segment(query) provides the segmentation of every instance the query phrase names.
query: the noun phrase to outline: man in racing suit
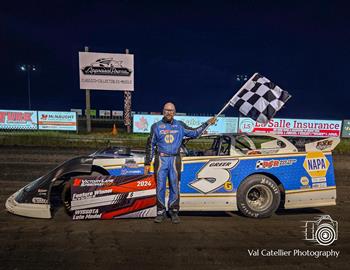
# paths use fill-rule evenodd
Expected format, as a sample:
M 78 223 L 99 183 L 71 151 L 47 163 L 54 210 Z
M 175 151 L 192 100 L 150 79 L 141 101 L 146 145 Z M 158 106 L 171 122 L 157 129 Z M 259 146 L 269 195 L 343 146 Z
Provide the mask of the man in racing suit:
M 178 216 L 180 195 L 179 197 L 179 185 L 181 170 L 180 146 L 184 137 L 188 137 L 195 138 L 199 136 L 207 126 L 215 123 L 216 119 L 215 117 L 210 118 L 206 123 L 195 129 L 189 127 L 181 121 L 174 120 L 175 110 L 175 106 L 171 103 L 165 103 L 163 110 L 163 120 L 153 124 L 151 128 L 151 132 L 147 142 L 145 162 L 145 174 L 148 174 L 151 161 L 155 156 L 154 167 L 154 171 L 157 183 L 157 216 L 155 219 L 155 223 L 161 223 L 166 217 L 165 195 L 166 189 L 166 181 L 168 176 L 169 182 L 169 195 L 168 206 L 169 214 L 173 223 L 179 223 L 180 221 Z

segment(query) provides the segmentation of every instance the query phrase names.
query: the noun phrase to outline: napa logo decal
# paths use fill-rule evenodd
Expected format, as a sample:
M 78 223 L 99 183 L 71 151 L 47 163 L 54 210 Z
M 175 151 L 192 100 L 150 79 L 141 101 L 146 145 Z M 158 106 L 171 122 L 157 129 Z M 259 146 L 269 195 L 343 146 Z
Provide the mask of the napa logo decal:
M 173 143 L 174 139 L 174 136 L 171 134 L 166 134 L 166 135 L 164 139 L 167 144 L 169 144 Z
M 325 177 L 330 164 L 324 153 L 320 152 L 308 152 L 304 161 L 303 165 L 305 169 L 311 177 Z

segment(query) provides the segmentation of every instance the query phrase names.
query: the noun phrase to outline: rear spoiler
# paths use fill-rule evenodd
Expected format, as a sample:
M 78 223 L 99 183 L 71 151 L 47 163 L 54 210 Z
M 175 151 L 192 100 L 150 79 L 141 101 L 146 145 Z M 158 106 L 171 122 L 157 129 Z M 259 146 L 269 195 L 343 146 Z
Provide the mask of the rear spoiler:
M 305 143 L 305 148 L 306 152 L 319 151 L 333 151 L 340 141 L 340 138 L 338 137 L 331 137 L 333 138 L 329 138 L 320 140 L 306 144 Z

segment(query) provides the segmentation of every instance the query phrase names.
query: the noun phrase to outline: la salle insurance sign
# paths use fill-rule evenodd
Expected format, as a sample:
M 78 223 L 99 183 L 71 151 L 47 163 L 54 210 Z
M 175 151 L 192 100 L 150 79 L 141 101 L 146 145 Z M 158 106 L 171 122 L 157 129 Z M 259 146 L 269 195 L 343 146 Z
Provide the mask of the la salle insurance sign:
M 79 52 L 79 63 L 80 85 L 80 89 L 90 89 L 109 90 L 134 91 L 134 56 L 131 54 L 113 54 L 105 53 L 83 52 Z

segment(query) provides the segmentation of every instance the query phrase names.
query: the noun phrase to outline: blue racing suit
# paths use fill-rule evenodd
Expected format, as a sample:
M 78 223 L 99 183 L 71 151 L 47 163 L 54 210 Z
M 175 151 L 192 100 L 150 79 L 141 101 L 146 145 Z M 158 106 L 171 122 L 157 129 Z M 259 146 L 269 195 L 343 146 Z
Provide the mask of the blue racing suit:
M 169 191 L 168 209 L 175 212 L 179 210 L 179 203 L 180 199 L 179 192 L 179 184 L 181 172 L 181 159 L 179 151 L 184 137 L 197 138 L 208 125 L 207 123 L 202 124 L 201 126 L 195 129 L 189 127 L 181 121 L 178 121 L 174 119 L 169 123 L 164 117 L 162 120 L 152 125 L 150 135 L 147 142 L 146 151 L 145 165 L 149 165 L 155 156 L 154 165 L 154 169 L 157 185 L 157 214 L 159 215 L 165 213 L 166 209 L 165 202 L 166 182 L 169 178 Z

